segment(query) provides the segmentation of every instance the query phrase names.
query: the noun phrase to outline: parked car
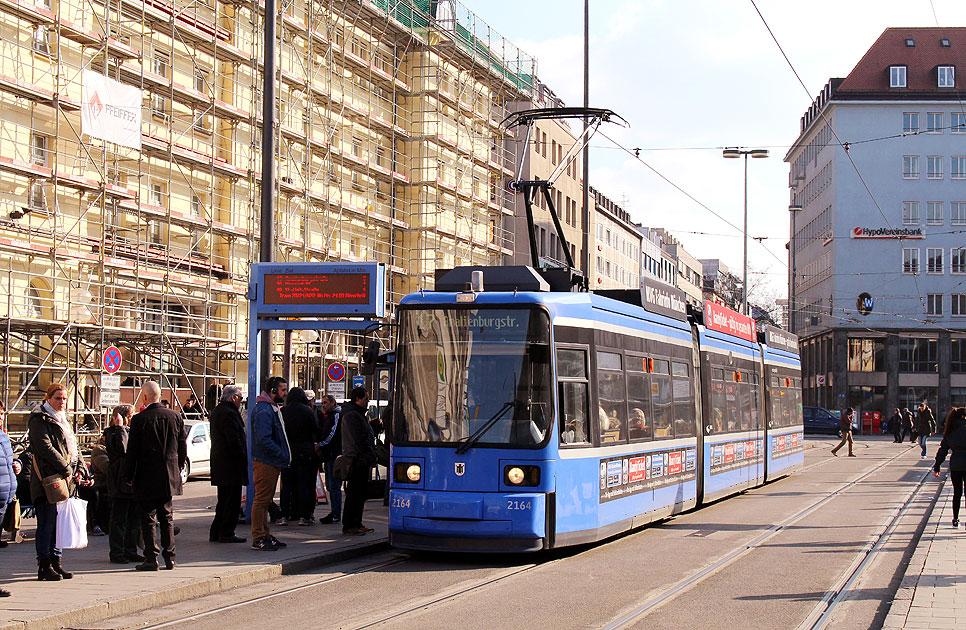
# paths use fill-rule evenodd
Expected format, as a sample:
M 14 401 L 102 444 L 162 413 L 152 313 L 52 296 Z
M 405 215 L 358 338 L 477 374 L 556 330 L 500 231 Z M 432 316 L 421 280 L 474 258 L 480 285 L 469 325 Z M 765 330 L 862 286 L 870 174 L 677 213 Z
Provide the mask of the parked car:
M 827 434 L 841 436 L 840 425 L 840 419 L 832 412 L 822 407 L 804 406 L 803 410 L 804 434 Z
M 198 420 L 185 420 L 185 427 L 187 438 L 187 460 L 185 466 L 181 471 L 182 481 L 186 482 L 189 477 L 210 474 L 210 452 L 211 448 L 210 433 L 210 422 Z

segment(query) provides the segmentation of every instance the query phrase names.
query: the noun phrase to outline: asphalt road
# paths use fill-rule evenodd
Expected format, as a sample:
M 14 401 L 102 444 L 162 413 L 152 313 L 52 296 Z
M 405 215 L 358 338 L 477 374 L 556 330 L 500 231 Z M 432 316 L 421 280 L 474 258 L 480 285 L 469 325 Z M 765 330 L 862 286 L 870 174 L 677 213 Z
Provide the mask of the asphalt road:
M 222 630 L 226 628 L 400 628 L 482 630 L 498 628 L 787 628 L 810 627 L 832 599 L 827 621 L 834 628 L 880 628 L 898 585 L 937 486 L 928 472 L 930 462 L 919 460 L 918 451 L 883 440 L 859 440 L 855 458 L 829 456 L 830 440 L 808 438 L 819 447 L 806 450 L 806 467 L 802 473 L 596 545 L 536 555 L 464 555 L 385 553 L 318 570 L 101 623 L 90 628 L 162 627 Z

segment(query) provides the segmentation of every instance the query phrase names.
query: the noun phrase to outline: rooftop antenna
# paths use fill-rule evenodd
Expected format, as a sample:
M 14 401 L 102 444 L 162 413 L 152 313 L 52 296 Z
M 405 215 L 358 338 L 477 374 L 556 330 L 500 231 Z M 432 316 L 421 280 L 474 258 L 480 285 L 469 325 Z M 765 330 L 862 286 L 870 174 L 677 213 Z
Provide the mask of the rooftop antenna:
M 550 191 L 554 183 L 589 142 L 603 122 L 616 122 L 626 127 L 630 125 L 610 109 L 582 107 L 560 107 L 523 110 L 509 115 L 501 124 L 507 128 L 526 126 L 524 146 L 529 146 L 534 123 L 539 120 L 583 119 L 589 122 L 552 173 L 545 179 L 523 180 L 523 167 L 527 152 L 522 151 L 515 179 L 509 183 L 509 190 L 523 194 L 525 204 L 531 264 L 535 268 L 539 268 L 536 233 L 533 214 L 533 202 L 536 194 L 542 192 L 559 240 L 572 275 L 571 285 L 587 289 L 587 279 L 577 267 L 569 248 Z M 585 224 L 583 230 L 588 230 L 589 226 Z M 585 180 L 584 187 L 589 184 Z

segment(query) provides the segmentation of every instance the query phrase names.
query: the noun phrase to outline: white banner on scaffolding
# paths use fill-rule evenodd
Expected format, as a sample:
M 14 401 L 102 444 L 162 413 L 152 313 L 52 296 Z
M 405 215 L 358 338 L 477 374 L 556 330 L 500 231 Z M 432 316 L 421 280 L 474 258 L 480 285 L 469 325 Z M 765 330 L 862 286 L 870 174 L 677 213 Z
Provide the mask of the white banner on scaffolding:
M 90 70 L 83 70 L 82 104 L 82 133 L 113 143 L 140 150 L 141 144 L 142 90 L 111 79 Z

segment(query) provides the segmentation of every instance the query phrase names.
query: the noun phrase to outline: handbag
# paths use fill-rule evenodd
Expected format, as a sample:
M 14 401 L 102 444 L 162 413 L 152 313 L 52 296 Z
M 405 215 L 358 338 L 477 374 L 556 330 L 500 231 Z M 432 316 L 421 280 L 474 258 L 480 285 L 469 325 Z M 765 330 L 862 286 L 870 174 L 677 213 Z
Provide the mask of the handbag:
M 6 506 L 3 520 L 0 524 L 0 530 L 15 533 L 21 528 L 21 521 L 22 517 L 19 499 L 15 498 Z
M 57 517 L 55 546 L 61 549 L 84 549 L 88 543 L 86 514 L 87 508 L 87 501 L 75 497 L 71 497 L 57 504 Z
M 33 466 L 37 477 L 41 479 L 45 494 L 48 503 L 52 504 L 56 504 L 66 500 L 69 496 L 69 487 L 66 479 L 59 475 L 50 475 L 46 477 L 42 477 L 37 463 L 36 456 L 33 459 Z
M 339 455 L 336 458 L 333 468 L 333 477 L 338 481 L 347 481 L 350 475 L 353 461 L 353 456 Z

